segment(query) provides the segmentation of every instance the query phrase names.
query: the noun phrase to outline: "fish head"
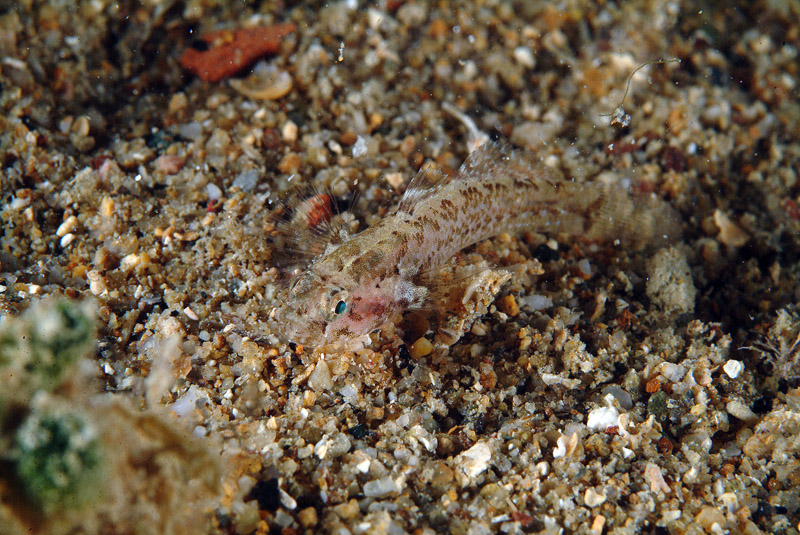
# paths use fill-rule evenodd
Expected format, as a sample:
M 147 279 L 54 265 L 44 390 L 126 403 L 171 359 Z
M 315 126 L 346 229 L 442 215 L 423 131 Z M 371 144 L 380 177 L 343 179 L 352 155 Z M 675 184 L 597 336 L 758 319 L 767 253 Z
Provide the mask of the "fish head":
M 347 342 L 364 336 L 384 325 L 397 313 L 401 311 L 403 303 L 398 301 L 395 285 L 389 280 L 362 279 L 356 283 L 343 273 L 322 273 L 313 266 L 298 277 L 292 285 L 284 301 L 278 309 L 276 317 L 287 340 L 311 347 L 346 345 Z

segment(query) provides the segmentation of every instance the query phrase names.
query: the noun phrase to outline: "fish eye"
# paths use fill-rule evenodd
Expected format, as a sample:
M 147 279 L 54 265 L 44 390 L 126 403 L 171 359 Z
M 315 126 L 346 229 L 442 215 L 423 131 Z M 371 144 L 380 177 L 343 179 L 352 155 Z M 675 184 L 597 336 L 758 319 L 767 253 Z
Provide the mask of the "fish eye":
M 323 316 L 328 321 L 332 321 L 343 314 L 348 310 L 348 295 L 346 291 L 339 288 L 335 288 L 330 293 L 327 299 L 323 300 Z

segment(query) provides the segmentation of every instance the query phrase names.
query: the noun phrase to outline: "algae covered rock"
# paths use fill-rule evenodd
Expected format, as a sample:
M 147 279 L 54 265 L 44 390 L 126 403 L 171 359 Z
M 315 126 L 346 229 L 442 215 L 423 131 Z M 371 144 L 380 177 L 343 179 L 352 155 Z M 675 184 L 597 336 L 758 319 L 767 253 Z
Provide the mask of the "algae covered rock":
M 50 408 L 39 411 L 33 411 L 17 430 L 15 443 L 17 456 L 17 476 L 22 487 L 29 499 L 45 511 L 83 505 L 96 496 L 103 458 L 102 447 L 96 427 L 84 416 L 74 411 Z
M 96 342 L 92 308 L 90 304 L 63 300 L 49 300 L 34 304 L 23 314 L 16 318 L 4 317 L 0 323 L 0 382 L 4 385 L 0 392 L 0 399 L 14 399 L 21 401 L 28 399 L 38 390 L 50 391 L 62 382 L 78 360 L 91 352 Z

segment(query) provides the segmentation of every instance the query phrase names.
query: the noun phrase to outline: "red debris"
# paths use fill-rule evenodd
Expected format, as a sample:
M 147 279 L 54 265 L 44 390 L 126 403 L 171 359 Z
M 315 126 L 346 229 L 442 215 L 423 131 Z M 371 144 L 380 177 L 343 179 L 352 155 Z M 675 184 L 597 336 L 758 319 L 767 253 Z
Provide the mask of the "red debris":
M 237 73 L 263 56 L 277 52 L 282 38 L 295 30 L 295 25 L 291 23 L 249 28 L 244 28 L 233 31 L 225 30 L 205 34 L 202 38 L 209 46 L 208 50 L 202 51 L 190 48 L 183 53 L 180 60 L 182 66 L 206 82 L 216 82 Z
M 513 511 L 511 514 L 512 521 L 519 522 L 522 528 L 525 528 L 529 526 L 534 522 L 534 518 L 530 515 L 526 513 L 519 511 Z
M 681 173 L 686 171 L 687 165 L 687 160 L 681 150 L 675 147 L 670 146 L 666 148 L 665 157 L 666 168 L 671 171 L 675 171 Z
M 791 199 L 786 199 L 784 204 L 784 208 L 787 214 L 792 220 L 796 221 L 800 220 L 800 208 L 797 202 Z

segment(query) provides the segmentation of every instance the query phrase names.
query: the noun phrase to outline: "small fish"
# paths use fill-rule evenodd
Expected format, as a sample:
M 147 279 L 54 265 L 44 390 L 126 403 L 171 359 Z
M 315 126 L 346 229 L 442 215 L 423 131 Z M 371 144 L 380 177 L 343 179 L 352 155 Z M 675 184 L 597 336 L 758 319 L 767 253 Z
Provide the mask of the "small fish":
M 405 310 L 426 306 L 431 292 L 424 282 L 431 280 L 431 273 L 464 248 L 501 233 L 516 233 L 527 230 L 553 235 L 599 241 L 619 240 L 621 244 L 637 248 L 649 244 L 664 243 L 678 236 L 677 218 L 667 203 L 653 196 L 635 197 L 625 189 L 616 189 L 595 184 L 581 184 L 561 177 L 546 167 L 532 154 L 492 143 L 484 143 L 469 156 L 455 175 L 450 177 L 435 169 L 422 169 L 410 183 L 397 208 L 378 223 L 347 239 L 337 246 L 329 246 L 293 283 L 284 302 L 277 310 L 276 317 L 287 340 L 313 347 L 351 347 L 366 343 L 369 333 L 390 322 Z

